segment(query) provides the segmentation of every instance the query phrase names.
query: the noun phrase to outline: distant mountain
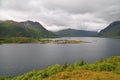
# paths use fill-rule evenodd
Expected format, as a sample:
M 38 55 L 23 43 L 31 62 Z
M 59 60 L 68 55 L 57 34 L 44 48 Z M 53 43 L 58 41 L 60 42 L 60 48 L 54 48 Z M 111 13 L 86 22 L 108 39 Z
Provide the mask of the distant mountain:
M 61 30 L 57 32 L 54 33 L 57 35 L 63 37 L 79 37 L 92 36 L 96 36 L 97 34 L 97 32 L 93 31 L 88 31 L 82 30 L 68 29 L 63 29 L 65 30 Z
M 51 37 L 55 37 L 57 36 L 53 33 L 45 29 L 40 23 L 31 21 L 20 22 L 16 22 L 11 20 L 6 20 L 8 21 L 0 21 L 0 38 L 13 37 L 24 37 L 39 38 L 46 38 Z
M 99 34 L 97 35 L 104 37 L 120 37 L 120 21 L 116 21 L 112 23 L 105 28 L 106 29 L 101 30 Z

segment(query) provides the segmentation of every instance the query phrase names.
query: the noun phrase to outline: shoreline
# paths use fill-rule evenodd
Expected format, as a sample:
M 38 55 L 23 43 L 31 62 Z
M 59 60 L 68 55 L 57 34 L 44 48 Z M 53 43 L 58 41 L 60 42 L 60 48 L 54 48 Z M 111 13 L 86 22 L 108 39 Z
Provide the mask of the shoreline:
M 32 38 L 20 37 L 11 37 L 13 38 L 8 38 L 0 39 L 0 45 L 3 44 L 16 43 L 21 43 L 19 44 L 24 43 L 33 43 L 46 44 L 50 43 L 55 44 L 77 44 L 84 43 L 88 43 L 90 42 L 79 40 L 69 40 L 65 39 L 67 40 L 63 40 L 57 39 L 58 40 L 46 39 L 36 39 Z
M 108 58 L 107 58 L 103 60 L 97 60 L 96 62 L 92 63 L 88 63 L 83 60 L 82 60 L 79 62 L 75 62 L 72 64 L 64 63 L 64 65 L 54 64 L 56 65 L 51 66 L 47 66 L 45 69 L 41 70 L 35 70 L 25 73 L 24 74 L 13 77 L 10 77 L 0 76 L 0 79 L 5 80 L 57 80 L 61 79 L 61 76 L 63 80 L 70 79 L 74 77 L 75 79 L 82 78 L 82 79 L 87 80 L 94 80 L 95 77 L 95 80 L 103 80 L 108 79 L 106 80 L 111 80 L 112 77 L 112 80 L 119 80 L 120 76 L 120 56 L 113 56 Z M 79 75 L 84 74 L 84 76 L 80 77 L 82 76 L 78 76 L 77 77 L 78 73 Z M 95 75 L 93 77 L 89 76 L 87 74 L 91 75 Z M 86 78 L 87 75 L 88 77 L 87 76 L 88 79 L 83 79 L 85 78 Z M 76 78 L 75 77 L 76 75 Z

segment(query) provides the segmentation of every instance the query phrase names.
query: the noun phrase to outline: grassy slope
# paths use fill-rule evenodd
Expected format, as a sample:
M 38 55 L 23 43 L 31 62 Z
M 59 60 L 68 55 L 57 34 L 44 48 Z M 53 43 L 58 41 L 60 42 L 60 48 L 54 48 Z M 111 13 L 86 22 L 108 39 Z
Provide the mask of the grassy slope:
M 25 21 L 27 22 L 22 22 L 8 21 L 3 21 L 1 22 L 0 23 L 0 38 L 5 38 L 18 37 L 22 37 L 37 38 L 47 38 L 58 37 L 56 35 L 49 31 L 44 28 L 40 23 L 36 22 L 32 22 L 32 21 L 29 22 Z
M 67 67 L 65 71 L 57 73 L 58 74 L 53 75 L 46 79 L 47 80 L 119 80 L 120 78 L 120 56 L 115 56 L 117 57 L 112 57 L 104 60 L 100 60 L 92 64 L 86 64 L 82 66 L 81 66 L 77 63 L 75 63 Z
M 85 63 L 82 59 L 82 61 L 78 63 L 79 62 L 72 63 L 74 64 L 68 64 L 66 63 L 62 66 L 61 66 L 57 64 L 53 66 L 50 66 L 46 67 L 46 69 L 38 71 L 34 70 L 30 72 L 23 74 L 23 75 L 12 78 L 10 78 L 4 79 L 6 78 L 0 79 L 1 80 L 5 80 L 3 79 L 8 80 L 119 80 L 120 78 L 120 56 L 115 56 L 104 60 L 100 60 L 92 64 L 89 64 Z
M 71 71 L 66 71 L 58 73 L 44 80 L 119 80 L 120 79 L 120 75 L 110 72 L 100 72 L 98 71 L 96 72 L 88 70 L 77 69 L 77 70 L 70 72 Z

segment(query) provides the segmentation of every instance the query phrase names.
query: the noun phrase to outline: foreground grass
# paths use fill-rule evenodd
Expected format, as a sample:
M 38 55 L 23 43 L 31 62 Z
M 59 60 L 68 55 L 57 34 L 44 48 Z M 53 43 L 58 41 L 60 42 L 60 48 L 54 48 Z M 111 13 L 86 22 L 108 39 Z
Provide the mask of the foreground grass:
M 1 77 L 0 80 L 120 80 L 120 56 L 113 56 L 115 57 L 111 57 L 104 60 L 100 60 L 96 62 L 91 64 L 87 64 L 84 60 L 79 61 L 81 62 L 76 62 L 72 64 L 69 64 L 65 63 L 65 64 L 61 66 L 58 64 L 57 64 L 53 66 L 48 66 L 43 70 L 38 71 L 34 70 L 30 72 L 24 74 L 20 76 L 12 77 L 14 78 L 6 77 Z
M 120 80 L 120 75 L 110 72 L 105 72 L 95 71 L 97 72 L 89 70 L 78 69 L 71 72 L 69 71 L 60 72 L 52 76 L 49 76 L 51 77 L 44 79 L 47 80 Z

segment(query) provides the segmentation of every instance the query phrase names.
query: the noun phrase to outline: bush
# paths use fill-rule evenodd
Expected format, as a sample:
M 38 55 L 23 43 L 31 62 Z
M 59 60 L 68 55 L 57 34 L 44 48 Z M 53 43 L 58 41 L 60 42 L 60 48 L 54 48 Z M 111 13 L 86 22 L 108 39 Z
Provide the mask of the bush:
M 59 65 L 57 64 L 55 65 L 50 67 L 49 65 L 45 70 L 43 70 L 41 74 L 42 78 L 45 78 L 50 76 L 58 72 L 61 72 L 63 68 Z
M 76 62 L 68 66 L 66 70 L 68 71 L 72 71 L 79 68 L 80 67 L 78 62 Z
M 62 67 L 64 68 L 62 69 L 66 69 L 69 65 L 66 61 Z
M 115 66 L 109 63 L 103 63 L 98 65 L 98 70 L 101 71 L 111 71 L 115 70 Z
M 115 73 L 120 74 L 120 63 L 118 67 L 116 67 L 115 72 Z
M 84 61 L 83 59 L 81 60 L 79 65 L 82 66 L 88 63 L 85 62 L 87 61 Z
M 58 72 L 61 72 L 62 71 L 62 67 L 58 64 L 55 65 L 51 67 L 49 67 L 46 69 L 48 76 L 50 76 Z

